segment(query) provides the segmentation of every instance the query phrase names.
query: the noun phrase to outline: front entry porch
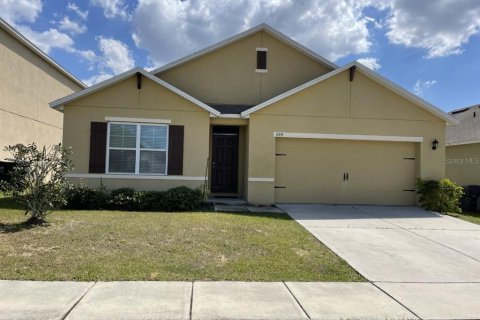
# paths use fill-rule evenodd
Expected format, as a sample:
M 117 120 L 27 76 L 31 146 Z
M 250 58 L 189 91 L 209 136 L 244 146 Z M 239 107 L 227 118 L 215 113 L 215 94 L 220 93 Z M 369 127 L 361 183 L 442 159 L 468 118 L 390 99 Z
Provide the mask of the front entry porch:
M 210 152 L 210 164 L 209 185 L 212 199 L 233 198 L 242 198 L 245 194 L 244 189 L 245 185 L 246 141 L 246 136 L 247 126 L 218 125 L 211 125 Z

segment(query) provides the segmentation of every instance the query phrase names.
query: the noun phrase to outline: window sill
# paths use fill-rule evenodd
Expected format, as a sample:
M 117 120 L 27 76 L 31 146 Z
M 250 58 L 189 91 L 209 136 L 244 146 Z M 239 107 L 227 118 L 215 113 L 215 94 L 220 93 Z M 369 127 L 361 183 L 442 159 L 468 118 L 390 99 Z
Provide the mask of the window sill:
M 260 73 L 266 73 L 269 71 L 266 69 L 256 69 L 255 72 Z
M 126 179 L 149 180 L 175 180 L 198 181 L 204 181 L 206 177 L 202 176 L 194 176 L 172 175 L 161 175 L 129 174 L 104 173 L 88 173 L 84 174 L 80 173 L 72 173 L 64 176 L 70 178 L 79 178 L 102 179 Z

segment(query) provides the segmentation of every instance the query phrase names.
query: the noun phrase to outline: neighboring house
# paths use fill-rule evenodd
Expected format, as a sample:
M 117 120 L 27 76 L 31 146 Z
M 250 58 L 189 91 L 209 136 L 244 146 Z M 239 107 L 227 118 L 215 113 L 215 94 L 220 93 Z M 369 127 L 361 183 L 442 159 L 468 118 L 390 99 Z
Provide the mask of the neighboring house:
M 446 177 L 463 186 L 472 185 L 480 185 L 480 105 L 477 105 L 453 111 L 449 113 L 460 122 L 456 125 L 448 126 L 446 130 Z
M 55 62 L 7 23 L 0 18 L 0 152 L 0 177 L 4 174 L 5 168 L 11 166 L 9 159 L 10 154 L 4 151 L 5 146 L 21 143 L 29 143 L 36 142 L 39 146 L 59 144 L 62 140 L 63 115 L 50 108 L 48 102 L 84 88 L 85 85 Z
M 180 185 L 200 188 L 206 180 L 213 196 L 232 196 L 244 198 L 253 204 L 302 203 L 416 204 L 415 178 L 438 179 L 445 177 L 445 150 L 443 141 L 446 123 L 456 123 L 452 117 L 356 62 L 340 68 L 267 25 L 263 24 L 151 72 L 137 68 L 51 103 L 52 107 L 64 112 L 64 144 L 73 148 L 76 169 L 69 177 L 74 181 L 110 188 L 126 187 L 161 190 Z M 441 140 L 436 150 L 432 150 L 433 140 Z

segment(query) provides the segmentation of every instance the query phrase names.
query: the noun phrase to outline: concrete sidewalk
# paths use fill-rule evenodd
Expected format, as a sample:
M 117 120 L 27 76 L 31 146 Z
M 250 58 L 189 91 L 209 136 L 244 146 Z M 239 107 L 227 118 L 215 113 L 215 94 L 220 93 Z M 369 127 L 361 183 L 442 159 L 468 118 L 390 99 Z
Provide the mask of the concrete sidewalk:
M 371 283 L 277 282 L 95 282 L 43 282 L 21 281 L 0 281 L 0 319 L 68 319 L 72 320 L 85 319 L 253 319 L 418 319 L 415 315 Z

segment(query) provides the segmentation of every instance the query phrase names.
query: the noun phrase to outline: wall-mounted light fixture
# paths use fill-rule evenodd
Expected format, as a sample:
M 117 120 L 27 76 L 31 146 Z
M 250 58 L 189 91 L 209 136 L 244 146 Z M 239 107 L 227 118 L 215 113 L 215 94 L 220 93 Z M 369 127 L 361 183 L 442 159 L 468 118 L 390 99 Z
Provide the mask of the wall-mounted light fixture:
M 438 142 L 439 143 L 435 138 L 432 142 L 432 150 L 436 150 L 438 146 Z

